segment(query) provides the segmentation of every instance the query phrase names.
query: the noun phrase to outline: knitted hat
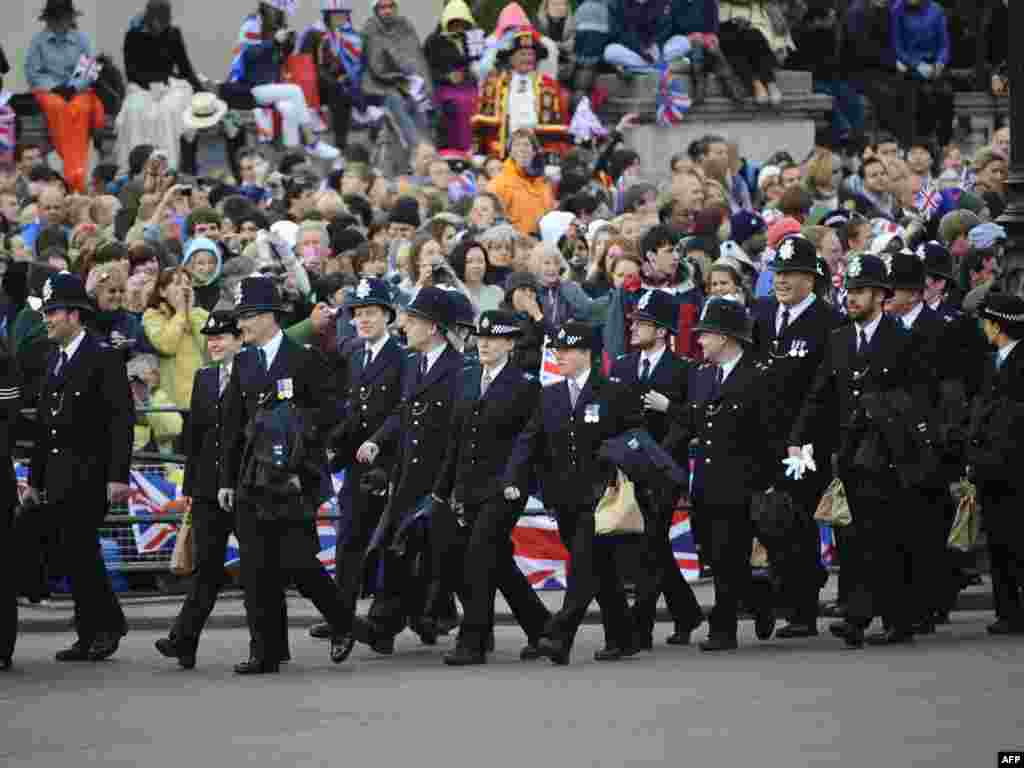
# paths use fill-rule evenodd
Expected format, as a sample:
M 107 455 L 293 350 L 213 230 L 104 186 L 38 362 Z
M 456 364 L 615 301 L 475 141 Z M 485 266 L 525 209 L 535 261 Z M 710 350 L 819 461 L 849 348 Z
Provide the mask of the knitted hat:
M 389 223 L 393 223 L 410 225 L 418 229 L 421 224 L 419 205 L 416 199 L 411 197 L 399 197 L 393 204 L 389 217 Z

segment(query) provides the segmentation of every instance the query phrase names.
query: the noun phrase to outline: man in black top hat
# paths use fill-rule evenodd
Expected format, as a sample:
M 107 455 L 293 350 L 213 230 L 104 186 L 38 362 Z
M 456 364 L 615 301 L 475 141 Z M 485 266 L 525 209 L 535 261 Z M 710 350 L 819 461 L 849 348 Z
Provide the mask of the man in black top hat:
M 616 476 L 614 467 L 598 459 L 599 446 L 607 439 L 643 425 L 642 409 L 632 390 L 621 382 L 603 379 L 593 370 L 593 353 L 598 344 L 596 328 L 576 321 L 565 323 L 551 342 L 565 380 L 543 389 L 538 407 L 517 441 L 503 478 L 505 500 L 512 502 L 526 497 L 531 469 L 536 470 L 541 480 L 542 498 L 547 508 L 555 510 L 561 539 L 572 556 L 567 589 L 561 610 L 550 619 L 538 647 L 538 653 L 561 665 L 568 664 L 574 637 L 591 601 L 597 597 L 605 630 L 605 648 L 595 654 L 595 661 L 614 661 L 635 653 L 632 624 L 616 565 L 614 537 L 596 536 L 594 514 L 597 503 Z
M 525 506 L 525 498 L 505 500 L 502 482 L 507 460 L 517 439 L 535 410 L 541 389 L 537 376 L 514 366 L 509 357 L 522 331 L 516 313 L 500 310 L 483 312 L 476 330 L 480 363 L 462 371 L 445 461 L 433 491 L 437 502 L 459 508 L 457 542 L 444 556 L 455 572 L 453 582 L 465 609 L 456 649 L 444 657 L 447 665 L 460 666 L 484 663 L 492 631 L 495 590 L 500 590 L 526 634 L 529 648 L 535 648 L 550 614 L 514 561 L 510 534 Z
M 283 308 L 273 279 L 261 276 L 244 278 L 235 312 L 246 346 L 236 357 L 223 399 L 221 454 L 218 501 L 222 509 L 235 512 L 247 617 L 252 638 L 250 659 L 235 666 L 236 674 L 276 674 L 284 657 L 281 594 L 287 583 L 295 583 L 304 596 L 311 600 L 336 630 L 332 638 L 331 658 L 336 664 L 344 660 L 352 649 L 339 630 L 344 624 L 344 607 L 338 591 L 317 560 L 319 545 L 314 516 L 321 500 L 326 461 L 320 436 L 333 425 L 336 414 L 333 375 L 320 353 L 299 346 L 283 334 L 277 319 Z M 308 515 L 297 519 L 256 503 L 252 490 L 239 483 L 243 457 L 251 443 L 246 430 L 262 415 L 288 402 L 305 415 L 317 434 L 306 436 L 308 464 L 297 476 Z
M 815 425 L 814 445 L 819 458 L 818 471 L 798 482 L 786 477 L 780 460 L 787 456 L 788 436 L 818 369 L 825 357 L 831 332 L 842 322 L 838 312 L 815 296 L 815 282 L 821 275 L 814 243 L 800 235 L 789 235 L 781 241 L 770 267 L 774 275 L 773 286 L 774 296 L 759 300 L 754 309 L 754 351 L 766 368 L 765 381 L 774 405 L 773 453 L 774 487 L 792 496 L 796 510 L 792 528 L 779 538 L 763 534 L 762 541 L 769 553 L 775 585 L 779 591 L 780 609 L 791 623 L 779 629 L 776 635 L 781 638 L 816 636 L 820 589 L 828 577 L 820 562 L 820 536 L 813 517 L 820 496 L 831 479 L 830 456 L 834 448 L 835 430 L 827 425 Z
M 701 516 L 705 546 L 715 584 L 715 605 L 710 617 L 710 630 L 707 639 L 699 645 L 703 652 L 737 649 L 738 608 L 742 599 L 754 612 L 756 635 L 762 640 L 770 637 L 776 623 L 770 596 L 757 589 L 751 577 L 750 557 L 755 529 L 750 517 L 753 497 L 769 488 L 774 473 L 769 412 L 764 383 L 765 368 L 751 351 L 752 341 L 750 325 L 743 305 L 726 299 L 709 300 L 695 329 L 707 363 L 699 368 L 694 375 L 689 402 L 669 407 L 674 430 L 665 443 L 684 460 L 690 440 L 697 439 L 698 455 L 693 482 L 693 500 L 696 513 Z
M 669 338 L 677 332 L 678 307 L 673 296 L 662 290 L 648 289 L 641 293 L 631 323 L 631 345 L 635 352 L 618 357 L 609 374 L 631 388 L 643 406 L 646 429 L 657 443 L 662 443 L 670 430 L 666 412 L 672 403 L 684 404 L 688 397 L 688 381 L 692 367 L 688 361 L 673 354 L 669 347 Z M 682 576 L 672 548 L 669 534 L 677 500 L 653 494 L 645 499 L 645 533 L 647 541 L 647 562 L 641 576 L 633 609 L 633 616 L 637 631 L 637 647 L 650 650 L 658 596 L 663 593 L 676 628 L 666 642 L 675 645 L 688 645 L 691 632 L 703 622 L 703 614 L 691 588 Z
M 431 562 L 426 532 L 434 526 L 417 513 L 432 491 L 444 458 L 451 426 L 457 384 L 464 360 L 445 340 L 445 332 L 455 324 L 455 309 L 448 292 L 434 286 L 422 289 L 405 311 L 404 326 L 410 352 L 406 355 L 402 375 L 402 392 L 399 406 L 356 452 L 356 461 L 373 465 L 381 455 L 395 454 L 393 493 L 370 544 L 370 551 L 383 561 L 383 582 L 379 587 L 367 619 L 356 618 L 352 627 L 355 638 L 383 654 L 393 653 L 394 637 L 410 624 L 428 645 L 436 641 L 437 628 L 425 588 L 431 575 L 416 570 L 416 560 Z
M 853 519 L 844 544 L 844 577 L 851 583 L 846 620 L 832 625 L 829 630 L 852 647 L 862 647 L 865 630 L 875 615 L 882 615 L 885 629 L 867 637 L 873 645 L 911 642 L 917 616 L 903 559 L 908 537 L 913 535 L 910 518 L 893 512 L 894 500 L 903 499 L 903 486 L 893 460 L 892 432 L 887 432 L 887 415 L 881 406 L 894 395 L 908 396 L 911 403 L 930 404 L 929 376 L 919 364 L 912 335 L 896 320 L 883 312 L 884 303 L 892 294 L 889 266 L 876 255 L 857 255 L 850 259 L 846 272 L 847 308 L 851 323 L 832 332 L 828 350 L 790 434 L 790 456 L 797 459 L 816 434 L 815 426 L 833 412 L 838 415 L 839 439 L 837 469 L 846 490 Z M 827 460 L 818 452 L 818 462 Z
M 38 429 L 29 471 L 28 490 L 22 499 L 37 503 L 44 500 L 46 513 L 59 527 L 63 547 L 60 559 L 70 575 L 75 606 L 77 642 L 56 654 L 59 661 L 98 661 L 113 656 L 128 628 L 101 556 L 98 535 L 111 503 L 127 499 L 134 417 L 131 393 L 121 354 L 95 339 L 84 327 L 95 310 L 79 277 L 63 271 L 51 277 L 43 288 L 43 311 L 48 338 L 58 345 L 49 362 L 38 405 Z
M 358 449 L 376 433 L 395 410 L 401 399 L 401 379 L 406 353 L 388 329 L 396 318 L 388 284 L 380 279 L 365 278 L 360 281 L 346 305 L 351 311 L 359 341 L 346 344 L 348 374 L 344 392 L 341 423 L 332 431 L 329 448 L 332 452 L 332 468 L 346 470 L 345 484 L 339 493 L 339 508 L 348 510 L 348 529 L 336 558 L 336 578 L 344 599 L 350 625 L 363 583 L 365 553 L 371 537 L 378 525 L 387 503 L 387 480 L 397 457 L 393 449 L 378 455 L 372 465 L 358 461 L 356 457 Z M 311 636 L 328 638 L 331 630 L 327 623 L 312 627 Z

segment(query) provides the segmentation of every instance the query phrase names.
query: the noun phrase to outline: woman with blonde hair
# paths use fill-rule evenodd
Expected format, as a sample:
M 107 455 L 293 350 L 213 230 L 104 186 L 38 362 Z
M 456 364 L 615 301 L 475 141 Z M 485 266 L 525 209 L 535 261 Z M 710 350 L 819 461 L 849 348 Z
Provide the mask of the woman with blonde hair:
M 206 344 L 201 332 L 208 318 L 208 311 L 195 306 L 191 278 L 187 271 L 179 267 L 169 267 L 160 272 L 142 320 L 146 338 L 160 355 L 161 383 L 179 408 L 190 407 L 193 378 L 196 372 L 206 361 Z
M 818 149 L 806 166 L 803 181 L 805 188 L 813 198 L 814 206 L 827 210 L 833 210 L 838 207 L 838 193 L 842 175 L 839 158 L 829 149 Z

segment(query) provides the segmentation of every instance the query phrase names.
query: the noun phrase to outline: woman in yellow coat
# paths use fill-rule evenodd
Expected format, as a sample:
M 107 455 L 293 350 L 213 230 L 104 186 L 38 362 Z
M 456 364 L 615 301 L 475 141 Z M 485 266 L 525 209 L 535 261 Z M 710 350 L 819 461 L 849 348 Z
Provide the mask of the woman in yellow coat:
M 147 338 L 160 355 L 160 384 L 178 407 L 189 409 L 194 373 L 207 362 L 201 329 L 205 326 L 208 316 L 207 310 L 195 307 L 190 274 L 181 268 L 167 268 L 160 273 L 150 299 L 149 306 L 143 316 L 143 327 Z

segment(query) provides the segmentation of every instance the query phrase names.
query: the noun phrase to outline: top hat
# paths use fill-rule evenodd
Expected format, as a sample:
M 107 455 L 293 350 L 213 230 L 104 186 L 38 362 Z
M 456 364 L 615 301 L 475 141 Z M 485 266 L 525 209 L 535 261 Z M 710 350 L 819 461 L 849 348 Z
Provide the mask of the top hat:
M 86 288 L 80 277 L 69 272 L 64 271 L 52 275 L 47 279 L 42 288 L 43 303 L 41 309 L 44 314 L 51 311 L 66 309 L 77 309 L 92 313 L 96 310 L 86 292 Z
M 649 321 L 673 334 L 677 334 L 678 314 L 678 306 L 673 295 L 659 289 L 649 289 L 641 293 L 633 317 L 633 321 Z
M 240 282 L 240 290 L 234 311 L 236 319 L 250 315 L 277 312 L 282 311 L 280 295 L 275 282 L 272 278 L 267 276 L 258 275 L 245 278 Z
M 519 50 L 534 48 L 538 62 L 547 58 L 548 54 L 547 48 L 542 42 L 540 34 L 531 26 L 521 26 L 513 28 L 505 33 L 504 45 L 499 55 L 507 59 Z
M 919 246 L 917 253 L 922 258 L 926 275 L 945 279 L 951 281 L 955 280 L 954 273 L 953 256 L 948 249 L 938 241 L 933 240 Z
M 185 127 L 190 130 L 200 130 L 210 128 L 218 124 L 228 112 L 228 106 L 226 102 L 218 98 L 215 93 L 201 92 L 193 95 L 188 108 L 184 111 L 183 120 Z
M 515 339 L 522 335 L 522 329 L 516 314 L 510 311 L 502 310 L 490 310 L 482 313 L 477 324 L 476 335 L 480 337 L 503 338 Z
M 589 324 L 577 321 L 568 321 L 562 325 L 555 338 L 551 340 L 550 347 L 554 349 L 580 349 L 593 351 L 597 344 L 595 328 Z
M 989 292 L 983 304 L 979 309 L 979 316 L 983 319 L 988 319 L 1001 325 L 1007 334 L 1013 339 L 1019 339 L 1024 338 L 1024 299 L 1014 295 L 1009 294 Z
M 924 289 L 926 273 L 924 264 L 917 254 L 907 249 L 893 255 L 891 261 L 891 280 L 893 288 Z
M 394 322 L 396 315 L 392 302 L 390 289 L 388 283 L 377 278 L 362 278 L 347 300 L 345 305 L 352 310 L 360 307 L 377 306 L 389 312 L 389 323 Z
M 812 242 L 802 235 L 792 234 L 783 238 L 777 247 L 775 257 L 769 265 L 772 272 L 802 272 L 814 275 L 818 274 L 817 257 L 817 250 Z
M 879 255 L 863 253 L 853 255 L 848 263 L 845 275 L 846 290 L 853 290 L 863 288 L 880 288 L 891 293 L 892 289 L 889 266 Z
M 405 308 L 406 314 L 417 316 L 437 324 L 446 329 L 452 327 L 456 321 L 456 309 L 455 304 L 449 296 L 449 292 L 437 287 L 431 286 L 420 290 L 410 305 Z
M 224 335 L 228 334 L 238 336 L 242 333 L 237 324 L 237 320 L 233 312 L 225 310 L 215 310 L 211 312 L 205 325 L 200 332 L 202 335 Z
M 749 344 L 753 343 L 751 324 L 747 315 L 746 308 L 738 302 L 722 298 L 711 298 L 705 305 L 699 322 L 693 330 L 698 333 L 712 333 L 731 337 Z
M 58 19 L 69 16 L 80 16 L 81 12 L 74 7 L 73 0 L 47 0 L 46 4 L 40 14 L 39 19 L 44 20 Z

